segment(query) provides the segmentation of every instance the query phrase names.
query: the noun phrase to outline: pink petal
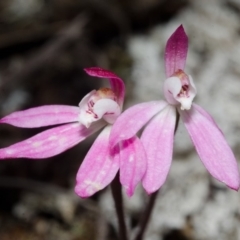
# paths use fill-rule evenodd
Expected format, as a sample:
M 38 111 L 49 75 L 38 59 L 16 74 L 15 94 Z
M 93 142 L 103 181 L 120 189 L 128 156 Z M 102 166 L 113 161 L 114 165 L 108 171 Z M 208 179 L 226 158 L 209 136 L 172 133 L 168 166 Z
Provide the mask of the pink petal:
M 47 106 L 42 106 L 21 111 L 14 112 L 5 117 L 0 120 L 0 123 L 5 123 L 10 124 L 14 126 L 26 128 L 30 128 L 46 126 L 59 124 L 78 121 L 78 116 L 80 111 L 78 107 L 61 105 L 49 105 Z
M 79 143 L 102 127 L 103 127 L 103 123 L 99 123 L 87 129 L 87 128 L 79 123 L 70 123 L 72 124 L 67 124 L 50 129 L 36 135 L 28 139 L 5 148 L 0 149 L 0 159 L 11 158 L 29 158 L 38 159 L 51 157 L 63 152 Z
M 75 187 L 75 191 L 79 196 L 84 198 L 92 195 L 98 191 L 104 188 L 112 181 L 116 174 L 119 168 L 119 159 L 117 154 L 116 157 L 112 157 L 109 150 L 109 137 L 111 126 L 107 126 L 100 134 L 93 144 L 91 148 L 87 154 L 77 174 L 76 180 L 77 182 Z
M 132 196 L 137 185 L 142 179 L 143 176 L 146 171 L 147 164 L 145 151 L 141 142 L 138 137 L 133 137 L 133 138 L 126 140 L 122 141 L 120 144 L 120 180 L 121 184 L 125 187 L 127 195 L 130 197 Z
M 90 68 L 85 68 L 86 73 L 90 75 L 91 76 L 103 78 L 109 78 L 110 84 L 113 91 L 116 95 L 121 109 L 124 101 L 125 90 L 125 86 L 124 83 L 121 78 L 120 78 L 112 72 L 98 67 L 92 67 Z
M 222 133 L 216 125 L 214 121 L 208 115 L 202 108 L 199 112 L 200 106 L 196 107 L 195 104 L 190 111 L 179 111 L 182 117 L 185 125 L 194 144 L 200 158 L 203 163 L 212 176 L 218 180 L 224 183 L 229 187 L 235 190 L 238 190 L 240 185 L 240 180 L 238 166 L 237 162 L 231 149 L 227 143 Z
M 147 155 L 147 170 L 145 175 L 143 179 L 143 186 L 149 195 L 150 194 L 156 191 L 163 185 L 165 181 L 171 165 L 173 148 L 174 132 L 175 127 L 176 123 L 176 112 L 175 108 L 169 105 L 156 116 L 152 119 L 145 129 L 141 137 L 142 142 Z
M 165 52 L 165 68 L 166 76 L 169 77 L 175 73 L 178 69 L 184 70 L 185 65 L 187 56 L 188 44 L 188 38 L 186 34 L 182 25 L 180 25 L 168 40 L 166 45 Z
M 110 146 L 114 146 L 119 142 L 123 140 L 128 139 L 134 136 L 151 118 L 164 108 L 167 104 L 165 101 L 153 101 L 149 102 L 138 104 L 128 109 L 119 116 L 113 126 L 112 129 L 110 136 Z

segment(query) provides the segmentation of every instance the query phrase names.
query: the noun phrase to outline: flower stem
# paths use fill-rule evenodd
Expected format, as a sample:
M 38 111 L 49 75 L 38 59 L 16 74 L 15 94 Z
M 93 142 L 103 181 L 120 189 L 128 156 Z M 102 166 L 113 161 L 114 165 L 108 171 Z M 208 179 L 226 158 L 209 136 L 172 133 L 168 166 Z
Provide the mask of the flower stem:
M 157 197 L 158 191 L 157 191 L 152 194 L 151 195 L 147 206 L 142 216 L 141 220 L 139 224 L 139 231 L 136 236 L 135 240 L 142 240 L 151 215 L 155 202 Z M 175 135 L 179 124 L 179 118 L 180 116 L 176 108 L 176 122 L 174 131 L 174 135 Z
M 179 125 L 179 121 L 180 115 L 178 111 L 176 109 L 176 122 L 174 131 L 174 135 L 175 135 Z
M 119 230 L 119 240 L 128 240 L 126 227 L 124 215 L 123 202 L 122 194 L 121 185 L 119 181 L 119 172 L 114 179 L 111 184 L 111 188 L 112 194 L 114 200 L 116 211 L 117 216 L 118 220 Z
M 157 197 L 158 191 L 155 192 L 150 195 L 150 198 L 147 206 L 142 216 L 141 221 L 139 225 L 140 229 L 135 239 L 136 240 L 142 240 L 143 238 L 144 233 L 148 224 L 152 211 L 155 203 L 155 201 Z

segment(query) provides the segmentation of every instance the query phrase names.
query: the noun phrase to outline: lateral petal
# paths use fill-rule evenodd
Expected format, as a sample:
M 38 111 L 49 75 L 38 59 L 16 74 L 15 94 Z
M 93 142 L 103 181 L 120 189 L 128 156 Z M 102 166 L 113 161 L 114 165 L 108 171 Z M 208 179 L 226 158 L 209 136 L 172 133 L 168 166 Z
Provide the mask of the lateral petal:
M 42 106 L 21 111 L 14 112 L 6 116 L 0 120 L 0 123 L 6 123 L 15 126 L 25 128 L 32 128 L 46 126 L 54 125 L 58 124 L 74 122 L 78 121 L 78 116 L 80 112 L 79 108 L 78 107 L 63 105 L 49 105 L 47 106 Z
M 169 77 L 175 73 L 178 69 L 184 70 L 185 65 L 187 56 L 188 44 L 188 38 L 186 34 L 182 25 L 180 25 L 168 40 L 166 45 L 165 52 L 165 72 L 167 77 Z
M 218 126 L 213 118 L 208 112 L 198 105 L 194 103 L 193 104 L 194 109 L 200 113 L 200 114 L 205 116 L 208 120 L 212 122 L 215 126 L 216 127 L 222 132 L 220 128 Z
M 84 69 L 88 75 L 96 77 L 104 78 L 108 78 L 112 89 L 114 93 L 115 93 L 117 97 L 117 101 L 121 108 L 122 108 L 124 100 L 125 92 L 125 87 L 124 83 L 122 79 L 112 72 L 108 70 L 103 69 L 98 67 L 92 67 L 90 68 L 86 68 Z
M 147 163 L 146 159 L 147 159 L 143 146 L 141 142 L 138 137 L 132 137 L 131 139 L 125 140 L 120 143 L 120 181 L 121 183 L 124 187 L 128 196 L 130 197 L 132 196 L 137 185 L 142 179 L 146 171 Z
M 76 182 L 75 191 L 78 196 L 85 198 L 91 196 L 98 191 L 104 188 L 112 181 L 116 174 L 119 169 L 119 161 L 118 154 L 114 157 L 110 154 L 109 145 L 109 136 L 111 127 L 109 124 L 100 134 L 95 141 L 86 156 L 78 171 L 76 178 Z
M 176 109 L 170 105 L 163 109 L 160 113 L 154 117 L 146 127 L 141 137 L 142 142 L 147 156 L 147 170 L 143 179 L 143 186 L 149 195 L 150 194 L 156 191 L 163 185 L 165 181 L 171 165 L 173 148 L 174 132 L 175 127 L 176 123 Z
M 237 161 L 236 160 L 232 151 L 222 133 L 216 125 L 212 118 L 202 109 L 199 112 L 199 107 L 194 105 L 190 111 L 179 111 L 183 119 L 185 125 L 200 158 L 204 165 L 213 177 L 220 181 L 224 183 L 230 188 L 238 191 L 240 184 L 240 179 Z
M 133 137 L 151 118 L 164 108 L 167 104 L 167 102 L 163 101 L 150 101 L 152 102 L 141 103 L 129 108 L 121 114 L 113 125 L 112 130 L 110 136 L 110 146 L 113 147 L 119 142 Z
M 104 123 L 100 123 L 93 125 L 89 128 L 86 127 L 79 123 L 70 123 L 72 124 L 67 124 L 50 129 L 40 133 L 28 139 L 5 148 L 0 149 L 0 159 L 11 158 L 26 158 L 39 159 L 51 157 L 61 153 L 74 146 L 104 126 Z

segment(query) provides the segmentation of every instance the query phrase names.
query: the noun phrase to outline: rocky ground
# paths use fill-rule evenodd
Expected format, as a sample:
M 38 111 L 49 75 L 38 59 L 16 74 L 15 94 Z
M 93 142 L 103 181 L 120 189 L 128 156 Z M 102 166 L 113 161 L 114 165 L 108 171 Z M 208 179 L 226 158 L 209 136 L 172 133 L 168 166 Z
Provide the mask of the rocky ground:
M 86 76 L 82 69 L 91 66 L 99 66 L 110 69 L 122 77 L 127 85 L 127 99 L 125 107 L 138 103 L 162 98 L 162 84 L 165 78 L 163 56 L 166 40 L 179 25 L 183 24 L 189 39 L 189 49 L 186 70 L 194 79 L 198 92 L 195 102 L 210 112 L 223 131 L 237 158 L 240 159 L 240 67 L 240 2 L 236 0 L 183 0 L 179 1 L 169 0 L 114 1 L 102 0 L 12 0 L 0 2 L 0 114 L 3 116 L 13 111 L 46 104 L 58 104 L 77 105 L 83 96 L 91 90 L 105 84 L 105 81 L 100 81 Z M 0 232 L 1 240 L 29 239 L 34 240 L 111 240 L 116 239 L 116 225 L 114 208 L 111 199 L 110 191 L 106 189 L 89 199 L 79 199 L 74 193 L 75 174 L 94 138 L 91 138 L 63 154 L 43 161 L 21 160 L 11 160 L 1 161 L 0 168 Z M 166 183 L 160 190 L 154 212 L 145 237 L 148 240 L 240 240 L 240 207 L 240 195 L 212 179 L 202 165 L 181 121 L 176 137 L 173 163 Z M 135 195 L 131 199 L 125 198 L 126 214 L 129 225 L 134 227 L 147 201 L 147 197 L 139 185 Z M 41 130 L 28 130 L 2 125 L 0 129 L 0 147 L 6 146 L 31 136 Z

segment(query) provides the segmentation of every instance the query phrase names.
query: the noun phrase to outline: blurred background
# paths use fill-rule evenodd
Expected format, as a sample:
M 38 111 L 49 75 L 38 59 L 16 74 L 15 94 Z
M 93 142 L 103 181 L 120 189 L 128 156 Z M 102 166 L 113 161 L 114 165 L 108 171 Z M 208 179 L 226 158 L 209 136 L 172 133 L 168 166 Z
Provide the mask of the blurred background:
M 84 67 L 99 66 L 113 71 L 124 79 L 127 86 L 127 95 L 125 107 L 138 103 L 162 98 L 162 84 L 165 78 L 163 57 L 166 41 L 179 25 L 182 23 L 189 38 L 189 49 L 186 67 L 186 72 L 192 76 L 198 91 L 195 102 L 210 112 L 223 131 L 237 158 L 240 158 L 240 0 L 234 0 L 100 0 L 9 0 L 0 2 L 0 113 L 1 117 L 14 111 L 49 104 L 61 104 L 77 106 L 82 97 L 92 90 L 106 85 L 107 81 L 89 77 L 83 72 Z M 0 240 L 117 240 L 115 214 L 110 192 L 106 189 L 89 199 L 81 199 L 74 194 L 75 175 L 95 136 L 93 136 L 64 153 L 52 158 L 39 161 L 23 159 L 0 161 Z M 202 165 L 181 121 L 175 141 L 173 163 L 165 185 L 161 189 L 145 238 L 149 240 L 240 240 L 240 195 L 212 179 Z M 129 226 L 134 228 L 148 199 L 140 185 L 132 199 L 125 197 L 126 215 Z M 34 135 L 44 129 L 22 129 L 5 125 L 0 125 L 0 147 L 5 147 Z

